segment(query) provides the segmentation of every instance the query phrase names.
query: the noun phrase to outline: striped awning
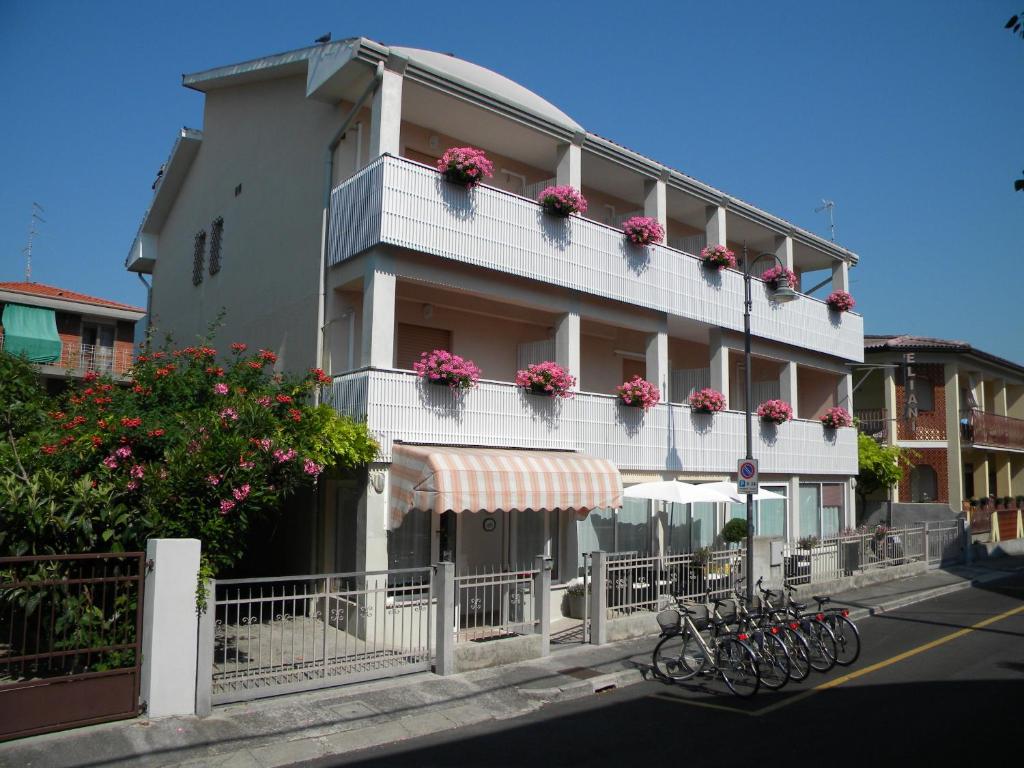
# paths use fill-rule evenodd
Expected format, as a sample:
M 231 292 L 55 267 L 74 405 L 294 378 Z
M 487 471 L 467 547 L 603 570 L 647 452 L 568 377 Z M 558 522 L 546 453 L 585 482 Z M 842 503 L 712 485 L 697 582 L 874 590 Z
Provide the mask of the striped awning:
M 446 512 L 572 510 L 584 517 L 593 508 L 621 507 L 623 489 L 619 471 L 612 462 L 571 452 L 561 452 L 401 444 L 393 445 L 390 481 L 389 521 L 394 528 L 411 509 L 431 510 L 438 513 Z

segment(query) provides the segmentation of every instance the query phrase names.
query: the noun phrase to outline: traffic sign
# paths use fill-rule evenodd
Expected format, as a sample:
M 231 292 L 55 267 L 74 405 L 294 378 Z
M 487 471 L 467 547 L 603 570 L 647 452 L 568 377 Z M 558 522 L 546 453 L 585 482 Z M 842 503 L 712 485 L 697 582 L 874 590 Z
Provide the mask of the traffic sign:
M 752 495 L 758 492 L 758 459 L 742 459 L 738 461 L 737 470 L 737 488 L 739 494 Z

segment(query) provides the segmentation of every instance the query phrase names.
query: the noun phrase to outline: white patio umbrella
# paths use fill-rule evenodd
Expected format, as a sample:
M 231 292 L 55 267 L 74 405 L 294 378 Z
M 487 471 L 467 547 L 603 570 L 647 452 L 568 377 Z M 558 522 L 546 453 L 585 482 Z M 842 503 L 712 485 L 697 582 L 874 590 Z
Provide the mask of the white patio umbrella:
M 678 481 L 657 481 L 630 486 L 624 489 L 623 496 L 627 498 L 635 498 L 671 502 L 685 504 L 706 502 L 719 503 L 730 503 L 734 500 L 720 489 L 714 488 L 709 484 L 696 485 Z
M 715 491 L 729 497 L 729 502 L 745 502 L 747 496 L 738 492 L 737 483 L 729 481 L 719 481 L 721 482 L 703 483 L 696 487 Z M 760 486 L 758 493 L 753 495 L 753 501 L 763 501 L 785 499 L 786 497 L 774 492 L 766 490 Z

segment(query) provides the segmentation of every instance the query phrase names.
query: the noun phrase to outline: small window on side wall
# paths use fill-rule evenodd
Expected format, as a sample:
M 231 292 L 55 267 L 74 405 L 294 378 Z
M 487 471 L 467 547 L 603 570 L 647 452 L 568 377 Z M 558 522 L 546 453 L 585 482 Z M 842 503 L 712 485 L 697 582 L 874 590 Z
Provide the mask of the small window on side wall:
M 201 230 L 195 235 L 194 242 L 194 251 L 193 272 L 192 279 L 193 285 L 197 286 L 203 281 L 203 265 L 205 253 L 206 238 L 206 234 L 205 230 Z
M 212 276 L 218 273 L 221 267 L 221 258 L 223 227 L 223 217 L 217 217 L 211 224 L 211 235 L 209 265 L 209 274 Z

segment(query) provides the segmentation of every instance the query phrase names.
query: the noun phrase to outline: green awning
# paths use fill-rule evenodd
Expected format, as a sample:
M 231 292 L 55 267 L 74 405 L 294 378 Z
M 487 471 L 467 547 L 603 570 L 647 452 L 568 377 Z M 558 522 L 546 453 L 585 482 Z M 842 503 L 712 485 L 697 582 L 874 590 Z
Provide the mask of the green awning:
M 2 319 L 4 337 L 3 342 L 3 349 L 10 354 L 26 358 L 29 362 L 46 363 L 58 361 L 61 355 L 61 341 L 57 330 L 54 310 L 15 304 L 5 304 Z

